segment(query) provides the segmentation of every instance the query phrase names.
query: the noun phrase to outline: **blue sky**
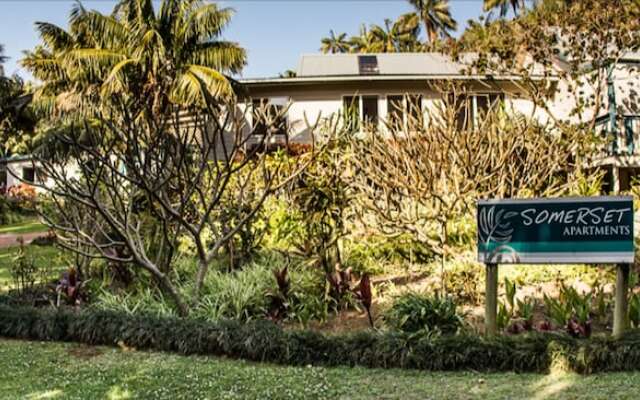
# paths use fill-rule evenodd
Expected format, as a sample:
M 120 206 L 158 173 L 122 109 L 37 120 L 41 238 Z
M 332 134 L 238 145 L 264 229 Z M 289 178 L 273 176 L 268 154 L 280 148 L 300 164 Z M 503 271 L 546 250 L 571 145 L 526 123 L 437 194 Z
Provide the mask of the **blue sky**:
M 236 9 L 236 15 L 224 35 L 225 39 L 237 41 L 248 51 L 249 63 L 243 73 L 243 77 L 257 77 L 276 76 L 287 69 L 295 69 L 300 54 L 318 52 L 321 38 L 328 35 L 329 30 L 356 34 L 361 23 L 373 23 L 382 24 L 385 18 L 394 19 L 401 14 L 412 10 L 406 0 L 288 0 L 284 1 L 258 0 L 227 0 L 220 3 Z M 47 21 L 66 27 L 69 10 L 73 2 L 69 0 L 0 0 L 0 42 L 5 46 L 5 54 L 11 58 L 4 65 L 6 75 L 17 73 L 26 78 L 30 77 L 17 65 L 23 50 L 32 48 L 40 41 L 34 29 L 34 21 Z M 482 0 L 452 0 L 451 7 L 454 18 L 458 21 L 460 30 L 464 28 L 468 19 L 481 15 Z M 106 0 L 86 1 L 82 3 L 88 8 L 110 13 L 115 1 Z

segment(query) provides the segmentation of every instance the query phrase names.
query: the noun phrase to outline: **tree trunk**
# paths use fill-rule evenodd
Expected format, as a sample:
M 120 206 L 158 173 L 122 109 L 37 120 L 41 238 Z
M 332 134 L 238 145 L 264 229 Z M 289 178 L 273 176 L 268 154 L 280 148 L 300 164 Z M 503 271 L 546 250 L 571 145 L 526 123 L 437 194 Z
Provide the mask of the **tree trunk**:
M 166 274 L 162 274 L 156 277 L 162 288 L 164 292 L 168 294 L 174 302 L 176 306 L 181 317 L 187 317 L 189 313 L 189 308 L 168 278 Z
M 204 283 L 204 280 L 208 271 L 208 262 L 204 259 L 201 258 L 198 263 L 199 267 L 196 277 L 195 288 L 192 303 L 197 304 L 200 299 L 200 293 Z

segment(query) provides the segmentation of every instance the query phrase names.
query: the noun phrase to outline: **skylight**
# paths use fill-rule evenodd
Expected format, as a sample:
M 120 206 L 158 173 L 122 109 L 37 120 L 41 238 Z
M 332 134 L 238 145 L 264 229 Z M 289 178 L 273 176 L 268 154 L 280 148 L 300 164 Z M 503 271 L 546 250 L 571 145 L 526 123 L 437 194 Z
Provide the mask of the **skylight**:
M 359 71 L 360 75 L 372 75 L 379 74 L 379 70 L 377 57 L 372 55 L 364 55 L 358 57 L 359 65 Z

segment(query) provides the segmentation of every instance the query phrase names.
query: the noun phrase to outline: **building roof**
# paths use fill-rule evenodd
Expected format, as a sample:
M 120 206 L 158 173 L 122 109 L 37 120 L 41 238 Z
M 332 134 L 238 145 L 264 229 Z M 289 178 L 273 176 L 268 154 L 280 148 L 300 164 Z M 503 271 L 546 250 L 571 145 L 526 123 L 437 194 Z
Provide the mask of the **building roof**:
M 379 53 L 377 54 L 309 54 L 301 56 L 297 72 L 297 77 L 310 77 L 355 76 L 360 75 L 359 61 L 361 57 L 373 57 L 377 60 L 378 70 L 378 75 L 455 75 L 463 73 L 468 64 L 455 61 L 442 53 Z M 465 59 L 469 59 L 469 55 L 465 55 Z
M 295 77 L 287 78 L 256 78 L 239 80 L 245 84 L 299 84 L 319 82 L 368 81 L 420 80 L 455 79 L 473 80 L 484 79 L 518 79 L 518 76 L 501 73 L 471 73 L 470 68 L 473 60 L 478 56 L 474 53 L 463 53 L 457 61 L 447 55 L 440 53 L 370 53 L 368 54 L 306 54 L 301 56 Z

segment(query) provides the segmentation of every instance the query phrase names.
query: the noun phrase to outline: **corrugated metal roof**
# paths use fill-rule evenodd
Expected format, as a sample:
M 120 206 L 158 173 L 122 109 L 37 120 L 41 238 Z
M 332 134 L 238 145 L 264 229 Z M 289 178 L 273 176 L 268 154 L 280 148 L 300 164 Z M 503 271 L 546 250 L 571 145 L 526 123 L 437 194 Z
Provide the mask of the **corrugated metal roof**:
M 358 57 L 362 55 L 374 56 L 378 59 L 379 75 L 455 75 L 463 73 L 464 69 L 468 67 L 464 62 L 472 59 L 474 55 L 470 53 L 461 55 L 462 62 L 456 62 L 448 56 L 440 53 L 380 53 L 376 54 L 316 54 L 302 55 L 297 72 L 297 77 L 346 76 L 353 76 L 360 75 Z

